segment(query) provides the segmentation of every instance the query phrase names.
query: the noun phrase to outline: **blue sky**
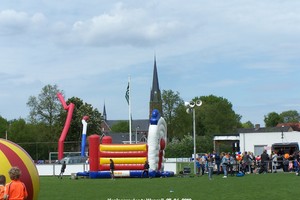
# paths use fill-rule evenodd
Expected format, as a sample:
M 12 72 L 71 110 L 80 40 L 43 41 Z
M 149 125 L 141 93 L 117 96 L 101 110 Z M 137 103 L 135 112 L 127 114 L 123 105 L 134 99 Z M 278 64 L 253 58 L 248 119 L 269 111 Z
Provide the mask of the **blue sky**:
M 37 96 L 46 84 L 57 84 L 59 88 L 65 92 L 65 99 L 75 96 L 91 104 L 101 112 L 105 101 L 108 119 L 128 119 L 127 103 L 124 97 L 129 74 L 131 78 L 132 118 L 148 118 L 149 100 L 152 78 L 154 53 L 156 56 L 161 90 L 169 90 L 178 91 L 183 99 L 188 101 L 198 96 L 214 95 L 224 97 L 231 102 L 236 113 L 242 115 L 242 122 L 250 121 L 255 124 L 264 125 L 264 115 L 274 111 L 278 113 L 289 110 L 299 110 L 300 102 L 300 95 L 298 91 L 300 66 L 300 1 L 286 0 L 244 0 L 192 0 L 185 2 L 177 0 L 122 1 L 84 0 L 63 0 L 59 1 L 47 0 L 1 0 L 0 8 L 0 115 L 8 120 L 21 117 L 26 118 L 30 112 L 26 104 L 30 95 Z

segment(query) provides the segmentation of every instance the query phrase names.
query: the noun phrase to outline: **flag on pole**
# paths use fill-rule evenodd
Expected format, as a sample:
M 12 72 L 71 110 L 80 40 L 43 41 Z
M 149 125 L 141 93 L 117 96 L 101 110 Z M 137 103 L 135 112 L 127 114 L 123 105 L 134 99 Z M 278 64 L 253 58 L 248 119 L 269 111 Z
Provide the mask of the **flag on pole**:
M 128 105 L 129 103 L 129 83 L 128 81 L 127 91 L 126 89 L 125 97 L 127 101 Z

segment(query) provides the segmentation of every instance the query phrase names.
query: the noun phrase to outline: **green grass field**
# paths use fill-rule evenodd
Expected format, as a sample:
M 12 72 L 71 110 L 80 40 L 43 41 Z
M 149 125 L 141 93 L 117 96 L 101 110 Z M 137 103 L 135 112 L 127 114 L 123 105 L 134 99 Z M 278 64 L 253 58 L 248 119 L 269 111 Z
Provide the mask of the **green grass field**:
M 180 177 L 158 178 L 149 179 L 149 178 L 140 179 L 134 178 L 117 178 L 116 180 L 106 179 L 90 179 L 86 178 L 72 179 L 67 176 L 62 179 L 55 177 L 40 177 L 40 187 L 39 200 L 75 200 L 80 199 L 89 200 L 87 199 L 96 200 L 126 200 L 177 200 L 190 199 L 195 200 L 206 199 L 204 200 L 223 199 L 237 200 L 260 199 L 266 200 L 270 199 L 275 200 L 279 199 L 281 200 L 298 198 L 300 193 L 299 188 L 300 177 L 295 175 L 295 173 L 279 173 L 275 174 L 252 174 L 241 177 L 229 177 L 223 180 L 222 175 L 214 175 L 213 180 L 209 180 L 207 175 L 200 177 Z

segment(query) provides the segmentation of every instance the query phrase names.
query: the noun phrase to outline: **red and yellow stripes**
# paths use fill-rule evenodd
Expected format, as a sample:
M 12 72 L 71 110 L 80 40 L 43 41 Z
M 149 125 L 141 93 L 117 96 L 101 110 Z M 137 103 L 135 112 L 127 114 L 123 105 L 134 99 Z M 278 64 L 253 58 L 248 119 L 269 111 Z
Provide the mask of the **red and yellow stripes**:
M 12 142 L 2 139 L 0 139 L 0 173 L 5 175 L 6 176 L 7 182 L 11 182 L 9 177 L 8 172 L 11 167 L 15 166 L 19 167 L 22 173 L 20 180 L 25 183 L 28 193 L 28 200 L 35 200 L 38 198 L 39 188 L 39 179 L 38 172 L 34 163 L 30 156 L 28 155 L 26 151 L 16 144 Z
M 147 151 L 147 145 L 145 144 L 100 144 L 99 150 L 102 151 L 112 151 L 116 152 L 119 151 L 123 152 L 134 151 Z
M 115 164 L 115 169 L 118 170 L 143 170 L 143 167 L 146 160 L 147 160 L 148 150 L 147 144 L 123 144 L 125 145 L 119 144 L 100 144 L 99 147 L 99 167 L 100 171 L 107 170 L 109 170 L 109 167 L 110 159 L 114 159 L 113 160 Z

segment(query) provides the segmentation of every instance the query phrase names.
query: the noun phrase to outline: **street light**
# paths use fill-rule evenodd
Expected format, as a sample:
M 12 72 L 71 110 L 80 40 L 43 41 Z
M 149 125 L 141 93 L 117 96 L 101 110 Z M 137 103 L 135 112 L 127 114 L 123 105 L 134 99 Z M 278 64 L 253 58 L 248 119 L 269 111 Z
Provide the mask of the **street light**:
M 137 130 L 141 127 L 137 126 L 136 129 L 135 138 L 135 142 L 137 145 Z
M 284 126 L 285 125 L 282 125 L 281 130 L 281 137 L 283 143 L 284 135 L 283 130 Z
M 200 106 L 202 105 L 202 101 L 200 100 L 195 101 L 197 102 L 192 101 L 188 102 L 185 102 L 185 106 L 187 106 L 187 108 L 186 112 L 189 113 L 192 111 L 193 113 L 193 134 L 194 150 L 194 173 L 196 176 L 196 133 L 195 116 L 195 106 L 201 107 Z

